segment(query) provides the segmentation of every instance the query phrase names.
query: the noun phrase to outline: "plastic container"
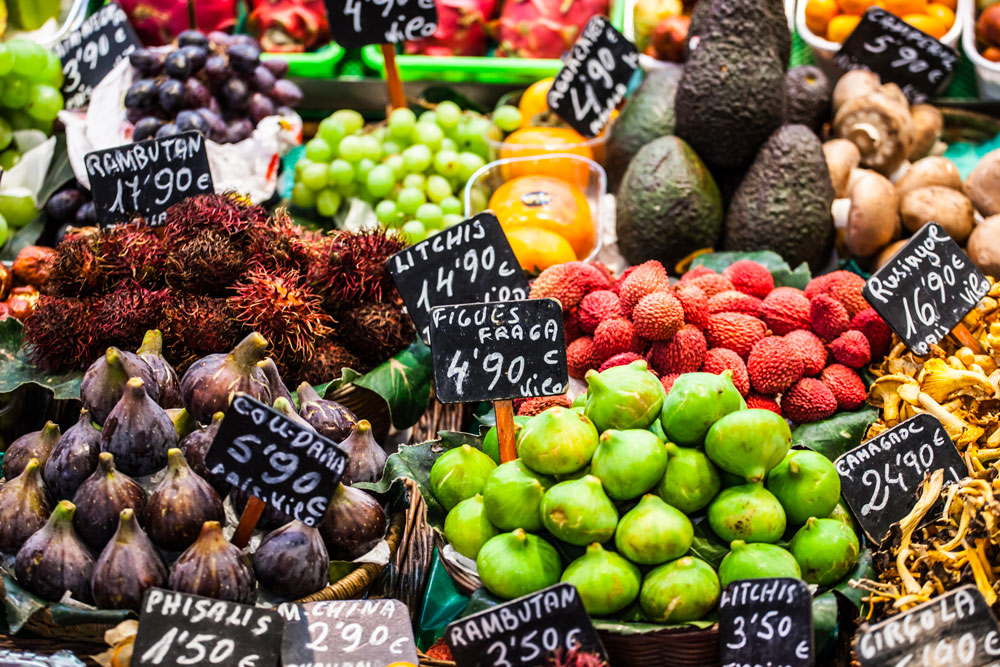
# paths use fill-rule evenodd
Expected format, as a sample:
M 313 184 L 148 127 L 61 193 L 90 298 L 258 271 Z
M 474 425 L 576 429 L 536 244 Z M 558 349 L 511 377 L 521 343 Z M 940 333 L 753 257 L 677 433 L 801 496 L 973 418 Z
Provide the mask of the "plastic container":
M 88 15 L 88 0 L 64 0 L 61 4 L 60 15 L 37 30 L 33 31 L 24 31 L 8 30 L 4 36 L 4 40 L 17 39 L 25 39 L 34 41 L 49 50 L 79 28 Z
M 523 164 L 512 165 L 506 168 L 507 174 L 522 175 L 529 169 L 541 168 L 551 175 L 561 177 L 566 166 L 561 166 L 557 163 L 540 163 L 533 166 L 529 159 L 534 156 L 543 157 L 555 154 L 573 154 L 585 159 L 591 159 L 603 166 L 605 148 L 610 132 L 611 122 L 599 136 L 576 143 L 528 144 L 516 144 L 485 137 L 489 150 L 490 160 L 499 160 L 517 158 L 525 158 Z M 578 178 L 584 178 L 587 170 L 583 165 L 568 166 L 579 174 Z M 526 129 L 547 129 L 545 128 L 522 128 Z
M 977 43 L 975 26 L 976 22 L 976 0 L 959 0 L 958 16 L 969 27 L 962 35 L 962 46 L 967 56 L 975 67 L 980 98 L 995 100 L 1000 99 L 1000 63 L 989 61 L 982 56 L 977 47 Z
M 464 191 L 465 216 L 469 218 L 485 210 L 489 205 L 478 206 L 473 192 L 476 187 L 486 191 L 486 203 L 494 191 L 508 180 L 525 175 L 552 175 L 562 172 L 560 178 L 580 188 L 586 197 L 593 221 L 594 235 L 593 248 L 587 257 L 577 259 L 586 260 L 596 259 L 603 243 L 600 216 L 602 200 L 607 191 L 607 178 L 603 167 L 594 161 L 577 155 L 565 153 L 554 153 L 545 155 L 499 159 L 488 163 L 473 173 L 467 182 Z M 532 167 L 541 167 L 536 172 Z
M 327 79 L 336 77 L 336 67 L 345 55 L 345 50 L 338 44 L 331 42 L 313 52 L 295 53 L 262 53 L 261 60 L 284 60 L 289 64 L 288 78 L 297 78 Z

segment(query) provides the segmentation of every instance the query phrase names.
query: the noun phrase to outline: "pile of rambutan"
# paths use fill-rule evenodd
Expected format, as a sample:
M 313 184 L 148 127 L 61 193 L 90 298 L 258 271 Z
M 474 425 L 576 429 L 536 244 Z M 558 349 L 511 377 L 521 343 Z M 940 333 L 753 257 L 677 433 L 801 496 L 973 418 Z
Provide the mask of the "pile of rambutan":
M 602 264 L 574 262 L 554 266 L 542 272 L 532 285 L 531 298 L 554 297 L 563 304 L 569 374 L 580 379 L 590 369 L 602 370 L 645 358 L 668 392 L 679 374 L 699 371 L 719 374 L 730 369 L 736 386 L 751 408 L 769 409 L 797 423 L 820 421 L 839 411 L 858 409 L 866 400 L 866 389 L 858 370 L 886 355 L 893 339 L 890 329 L 862 297 L 863 278 L 849 271 L 837 271 L 811 279 L 805 290 L 775 286 L 771 273 L 760 263 L 741 259 L 719 273 L 702 265 L 689 270 L 672 286 L 664 267 L 655 260 L 628 269 L 615 280 Z
M 407 245 L 401 236 L 384 230 L 338 231 L 326 235 L 301 229 L 281 208 L 272 215 L 233 193 L 194 196 L 169 208 L 164 227 L 153 228 L 138 224 L 71 230 L 55 250 L 56 257 L 40 286 L 42 295 L 25 323 L 24 346 L 30 361 L 49 372 L 85 367 L 109 345 L 137 348 L 146 330 L 156 328 L 163 331 L 167 353 L 181 371 L 204 354 L 229 350 L 250 331 L 258 331 L 269 340 L 283 375 L 289 380 L 319 383 L 339 377 L 344 366 L 363 373 L 412 342 L 415 331 L 384 265 L 387 258 Z

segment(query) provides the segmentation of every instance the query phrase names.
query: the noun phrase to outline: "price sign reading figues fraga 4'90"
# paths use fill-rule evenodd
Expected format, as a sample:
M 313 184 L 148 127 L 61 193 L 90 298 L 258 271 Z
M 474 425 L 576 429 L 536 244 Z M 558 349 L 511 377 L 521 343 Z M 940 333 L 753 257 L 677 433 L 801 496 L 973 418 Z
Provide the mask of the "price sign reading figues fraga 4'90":
M 345 48 L 356 48 L 369 44 L 396 43 L 421 39 L 433 35 L 437 28 L 438 20 L 435 0 L 325 0 L 333 40 Z

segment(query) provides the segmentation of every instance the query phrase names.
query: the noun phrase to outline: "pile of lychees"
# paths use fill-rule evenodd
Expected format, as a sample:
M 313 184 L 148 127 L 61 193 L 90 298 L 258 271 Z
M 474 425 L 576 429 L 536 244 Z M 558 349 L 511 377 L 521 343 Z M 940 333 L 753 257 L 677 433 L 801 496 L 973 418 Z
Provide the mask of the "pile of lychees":
M 531 298 L 554 297 L 563 306 L 570 376 L 582 378 L 589 369 L 600 370 L 646 358 L 651 370 L 658 374 L 668 392 L 679 374 L 698 371 L 719 374 L 730 369 L 735 385 L 751 408 L 769 409 L 799 423 L 819 421 L 839 411 L 859 408 L 866 399 L 866 388 L 857 370 L 887 354 L 893 338 L 890 329 L 862 297 L 863 278 L 848 271 L 837 271 L 812 279 L 805 288 L 775 287 L 771 273 L 760 263 L 741 259 L 719 273 L 702 265 L 689 270 L 672 286 L 663 265 L 653 260 L 628 269 L 617 279 L 600 263 L 569 262 L 546 269 L 532 284 Z

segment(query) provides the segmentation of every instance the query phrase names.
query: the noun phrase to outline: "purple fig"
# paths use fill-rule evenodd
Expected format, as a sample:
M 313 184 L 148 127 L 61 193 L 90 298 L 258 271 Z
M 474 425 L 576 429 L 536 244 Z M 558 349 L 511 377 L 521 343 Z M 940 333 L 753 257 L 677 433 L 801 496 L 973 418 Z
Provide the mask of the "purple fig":
M 355 425 L 350 434 L 339 446 L 347 453 L 349 457 L 347 466 L 341 481 L 345 484 L 351 485 L 357 482 L 375 482 L 380 479 L 388 457 L 384 450 L 378 444 L 373 436 L 370 423 L 363 418 Z
M 293 521 L 294 517 L 285 514 L 270 504 L 266 504 L 257 525 L 258 529 L 269 531 L 279 528 Z M 241 515 L 245 509 L 250 496 L 249 492 L 233 487 L 230 492 L 230 499 L 237 514 Z
M 269 383 L 264 371 L 256 364 L 264 358 L 268 344 L 267 340 L 255 331 L 241 341 L 231 352 L 212 354 L 195 361 L 181 379 L 181 395 L 184 406 L 199 422 L 208 423 L 215 412 L 226 411 L 233 395 L 240 391 L 269 405 L 272 401 Z
M 59 503 L 44 526 L 28 539 L 16 554 L 15 572 L 18 583 L 30 592 L 48 601 L 59 601 L 67 590 L 75 600 L 86 603 L 92 600 L 90 583 L 95 561 L 87 548 L 80 540 L 73 528 L 75 507 L 73 503 L 64 500 Z
M 41 430 L 28 433 L 14 440 L 5 452 L 2 465 L 4 478 L 9 480 L 20 475 L 31 459 L 38 459 L 39 463 L 44 466 L 61 435 L 58 425 L 48 420 Z
M 325 545 L 317 529 L 295 520 L 270 533 L 263 539 L 253 557 L 254 570 L 261 585 L 275 593 L 289 599 L 298 599 L 322 589 L 327 585 L 329 578 L 329 556 Z
M 82 540 L 96 552 L 100 552 L 111 538 L 116 530 L 120 513 L 123 509 L 133 509 L 140 518 L 146 501 L 146 495 L 141 486 L 125 474 L 116 470 L 113 455 L 103 451 L 98 458 L 97 470 L 80 485 L 73 498 L 74 503 L 78 508 L 74 518 L 76 529 Z
M 192 470 L 212 485 L 221 498 L 229 492 L 230 484 L 225 481 L 224 476 L 210 473 L 205 463 L 205 457 L 219 429 L 224 413 L 218 412 L 213 416 L 212 423 L 195 431 L 186 436 L 180 443 L 179 447 L 182 451 L 185 459 Z
M 169 450 L 166 475 L 151 493 L 144 512 L 145 527 L 150 537 L 156 545 L 167 551 L 180 551 L 191 545 L 197 538 L 203 524 L 208 521 L 225 522 L 225 513 L 221 499 L 209 483 L 194 472 L 186 461 L 180 449 L 174 448 Z
M 117 466 L 132 476 L 145 476 L 156 472 L 164 467 L 168 449 L 176 446 L 178 440 L 175 428 L 165 411 L 144 392 L 144 382 L 139 378 L 130 378 L 121 399 L 108 416 L 103 427 L 101 449 L 114 455 Z
M 314 431 L 313 427 L 301 417 L 295 410 L 293 403 L 289 400 L 283 397 L 278 397 L 274 402 L 272 407 L 277 411 L 285 416 L 293 422 L 310 431 Z
M 336 442 L 341 442 L 349 436 L 353 427 L 357 422 L 357 418 L 349 409 L 334 401 L 321 398 L 314 388 L 308 382 L 304 382 L 296 388 L 300 406 L 300 415 L 319 433 Z
M 55 445 L 44 467 L 43 475 L 46 487 L 54 500 L 72 499 L 77 489 L 96 469 L 100 451 L 101 433 L 92 423 L 90 414 L 86 409 L 82 409 L 77 423 L 65 431 Z
M 112 346 L 87 369 L 82 380 L 80 391 L 83 405 L 91 414 L 93 420 L 102 426 L 109 414 L 119 401 L 130 378 L 137 377 L 143 381 L 146 393 L 155 401 L 159 399 L 159 391 L 153 371 L 146 362 L 137 355 Z
M 174 369 L 163 356 L 162 352 L 163 340 L 162 331 L 154 329 L 147 331 L 139 348 L 136 353 L 150 368 L 156 383 L 159 395 L 158 400 L 159 405 L 165 409 L 181 407 L 179 379 Z
M 169 579 L 169 587 L 175 591 L 251 605 L 255 598 L 255 580 L 253 569 L 237 547 L 224 538 L 220 522 L 207 520 L 202 527 L 196 541 L 182 553 L 175 563 Z
M 370 495 L 363 491 L 339 483 L 330 501 L 328 509 L 319 523 L 318 528 L 332 560 L 354 560 L 371 550 L 384 536 L 386 528 L 386 515 L 381 505 Z
M 37 459 L 32 458 L 21 474 L 0 486 L 0 551 L 15 554 L 29 537 L 44 526 L 51 512 L 51 507 L 43 484 L 40 465 Z
M 173 424 L 179 440 L 181 440 L 200 428 L 201 426 L 188 412 L 185 408 L 168 408 L 165 411 Z
M 138 612 L 146 590 L 153 587 L 162 588 L 166 586 L 168 577 L 167 569 L 155 548 L 140 526 L 132 508 L 120 511 L 118 528 L 113 537 L 106 545 L 96 562 L 91 581 L 94 602 L 101 608 L 118 609 L 131 609 Z
M 270 390 L 272 402 L 281 396 L 292 403 L 293 399 L 289 390 L 281 378 L 276 364 L 273 358 L 269 357 L 257 363 L 257 365 L 263 372 L 267 379 Z

